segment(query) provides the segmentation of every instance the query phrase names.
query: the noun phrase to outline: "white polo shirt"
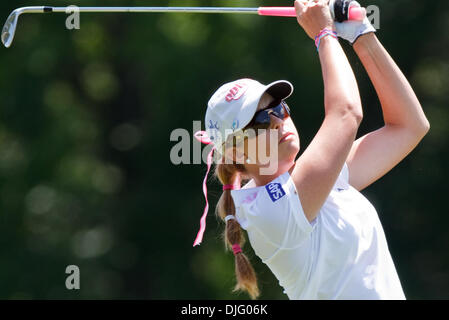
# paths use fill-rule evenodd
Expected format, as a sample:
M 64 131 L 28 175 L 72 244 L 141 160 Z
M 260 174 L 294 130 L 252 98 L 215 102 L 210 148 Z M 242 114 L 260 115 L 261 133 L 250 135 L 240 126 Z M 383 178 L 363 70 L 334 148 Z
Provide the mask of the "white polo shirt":
M 294 183 L 288 171 L 264 186 L 255 187 L 253 179 L 240 190 L 230 190 L 236 207 L 236 219 L 247 232 L 249 240 L 256 254 L 271 270 L 290 299 L 406 299 L 390 253 L 382 226 L 375 209 L 365 197 L 348 183 L 349 172 L 346 162 L 333 188 L 315 220 L 311 224 L 306 218 Z

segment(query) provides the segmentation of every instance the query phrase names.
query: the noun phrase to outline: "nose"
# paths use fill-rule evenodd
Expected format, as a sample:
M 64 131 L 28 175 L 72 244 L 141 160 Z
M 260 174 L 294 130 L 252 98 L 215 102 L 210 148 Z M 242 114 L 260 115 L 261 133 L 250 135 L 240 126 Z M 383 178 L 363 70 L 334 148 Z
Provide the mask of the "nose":
M 282 129 L 284 122 L 285 121 L 273 115 L 270 115 L 271 121 L 271 126 L 270 124 L 271 129 L 275 129 L 278 130 Z

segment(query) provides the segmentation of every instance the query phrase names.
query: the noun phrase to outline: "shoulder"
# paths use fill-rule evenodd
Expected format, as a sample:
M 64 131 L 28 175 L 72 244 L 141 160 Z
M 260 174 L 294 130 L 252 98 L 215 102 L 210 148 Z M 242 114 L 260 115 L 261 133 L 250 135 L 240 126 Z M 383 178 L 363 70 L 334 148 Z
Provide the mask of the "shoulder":
M 290 247 L 294 244 L 300 244 L 308 235 L 312 230 L 312 225 L 308 223 L 303 212 L 295 186 L 288 171 L 280 175 L 266 185 L 248 189 L 232 190 L 231 193 L 235 202 L 237 218 L 239 222 L 245 230 L 253 229 L 257 230 L 273 243 Z
M 290 176 L 288 172 L 283 173 L 265 185 L 261 186 L 255 186 L 252 180 L 246 184 L 243 188 L 236 190 L 231 190 L 231 194 L 233 199 L 236 206 L 252 203 L 257 197 L 262 198 L 271 199 L 274 203 L 288 193 L 284 190 L 289 186 L 289 180 Z

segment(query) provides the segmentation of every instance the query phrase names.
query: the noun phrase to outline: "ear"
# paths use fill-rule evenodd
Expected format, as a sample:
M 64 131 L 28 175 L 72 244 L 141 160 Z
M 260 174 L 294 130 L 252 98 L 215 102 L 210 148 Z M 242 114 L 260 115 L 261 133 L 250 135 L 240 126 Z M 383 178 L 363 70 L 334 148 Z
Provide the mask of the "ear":
M 225 163 L 229 163 L 244 164 L 245 162 L 245 156 L 243 144 L 238 146 L 235 146 L 226 148 L 224 151 Z
M 237 164 L 244 164 L 245 162 L 245 155 L 243 149 L 244 148 L 238 147 L 236 148 L 235 149 L 235 153 L 236 157 L 235 160 Z

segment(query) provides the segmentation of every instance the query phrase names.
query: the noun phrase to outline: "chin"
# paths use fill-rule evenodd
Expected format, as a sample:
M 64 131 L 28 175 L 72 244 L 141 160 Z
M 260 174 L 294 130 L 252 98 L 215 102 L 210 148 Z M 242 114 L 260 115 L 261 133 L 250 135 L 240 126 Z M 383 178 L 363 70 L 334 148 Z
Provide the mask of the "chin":
M 283 163 L 286 164 L 295 162 L 295 160 L 299 150 L 295 149 L 288 152 L 284 152 L 281 154 L 279 154 L 279 163 Z
M 286 151 L 286 153 L 298 153 L 300 149 L 300 141 L 297 139 L 290 139 L 292 140 L 288 140 L 281 143 L 280 146 L 282 146 L 282 149 Z

